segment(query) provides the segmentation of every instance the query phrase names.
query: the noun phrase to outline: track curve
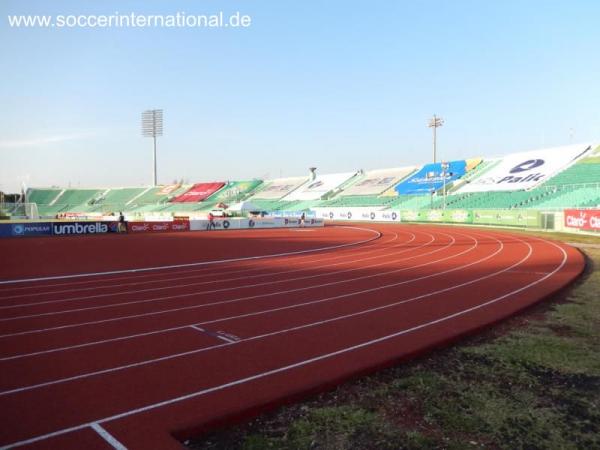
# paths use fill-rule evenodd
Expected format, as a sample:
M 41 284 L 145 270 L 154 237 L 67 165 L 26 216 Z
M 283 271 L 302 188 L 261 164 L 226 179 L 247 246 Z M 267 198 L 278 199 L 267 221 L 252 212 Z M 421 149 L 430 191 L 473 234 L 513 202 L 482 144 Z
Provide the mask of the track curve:
M 187 234 L 187 240 L 180 235 L 122 236 L 53 239 L 47 255 L 68 254 L 76 257 L 55 259 L 54 267 L 40 266 L 43 237 L 19 241 L 22 255 L 37 254 L 18 269 L 1 267 L 0 316 L 0 411 L 12 411 L 0 432 L 0 446 L 40 448 L 119 448 L 115 442 L 130 448 L 180 448 L 173 435 L 180 438 L 301 395 L 331 386 L 345 379 L 405 359 L 500 320 L 552 294 L 581 274 L 585 263 L 581 254 L 567 245 L 505 232 L 455 227 L 365 224 L 352 227 L 328 227 L 308 231 L 270 230 Z M 109 257 L 117 250 L 121 256 L 117 263 Z M 2 254 L 12 254 L 14 240 Z

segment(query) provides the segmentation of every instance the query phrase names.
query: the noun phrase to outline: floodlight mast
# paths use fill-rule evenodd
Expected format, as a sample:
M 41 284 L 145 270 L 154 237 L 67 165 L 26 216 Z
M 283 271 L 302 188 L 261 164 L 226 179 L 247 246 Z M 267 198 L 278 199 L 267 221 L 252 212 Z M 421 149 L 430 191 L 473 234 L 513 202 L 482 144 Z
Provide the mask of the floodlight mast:
M 157 187 L 157 161 L 156 142 L 156 138 L 163 135 L 163 109 L 155 109 L 153 110 L 147 110 L 142 112 L 142 119 L 141 123 L 142 127 L 142 136 L 147 137 L 153 137 L 153 185 Z
M 444 118 L 438 117 L 434 114 L 432 118 L 430 119 L 428 123 L 428 127 L 433 129 L 433 163 L 435 164 L 437 161 L 437 152 L 436 143 L 437 145 L 436 132 L 437 128 L 443 126 L 444 122 Z

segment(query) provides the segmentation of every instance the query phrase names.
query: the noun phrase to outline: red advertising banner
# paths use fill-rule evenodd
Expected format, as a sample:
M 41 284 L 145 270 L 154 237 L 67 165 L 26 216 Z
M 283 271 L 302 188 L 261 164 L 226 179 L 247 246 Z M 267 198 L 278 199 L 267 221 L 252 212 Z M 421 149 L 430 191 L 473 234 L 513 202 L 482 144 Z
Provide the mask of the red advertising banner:
M 199 202 L 204 200 L 223 187 L 226 184 L 223 182 L 215 182 L 211 183 L 202 183 L 196 184 L 186 192 L 171 200 L 171 202 L 180 203 Z
M 137 233 L 160 232 L 187 231 L 190 229 L 189 221 L 164 221 L 162 222 L 128 222 L 127 227 L 129 233 Z
M 564 211 L 564 223 L 566 227 L 577 228 L 584 230 L 600 231 L 600 210 L 568 209 Z

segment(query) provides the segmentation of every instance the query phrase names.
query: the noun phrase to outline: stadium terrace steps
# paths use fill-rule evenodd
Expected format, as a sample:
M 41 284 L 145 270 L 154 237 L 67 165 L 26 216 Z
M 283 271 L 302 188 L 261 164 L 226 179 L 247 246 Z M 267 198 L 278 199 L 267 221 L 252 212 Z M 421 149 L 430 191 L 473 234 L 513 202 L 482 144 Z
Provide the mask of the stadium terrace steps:
M 466 184 L 470 183 L 473 180 L 483 175 L 488 171 L 492 169 L 502 161 L 499 159 L 495 159 L 491 160 L 483 160 L 476 167 L 469 171 L 453 184 L 449 190 L 451 191 L 455 191 Z
M 547 186 L 552 186 L 572 184 L 600 183 L 600 157 L 589 157 L 580 161 L 553 177 L 544 184 Z
M 29 189 L 27 195 L 27 201 L 31 203 L 35 203 L 39 205 L 48 205 L 52 204 L 55 199 L 63 192 L 63 189 L 57 188 L 59 189 L 50 188 L 52 189 L 41 189 L 35 188 L 33 189 Z

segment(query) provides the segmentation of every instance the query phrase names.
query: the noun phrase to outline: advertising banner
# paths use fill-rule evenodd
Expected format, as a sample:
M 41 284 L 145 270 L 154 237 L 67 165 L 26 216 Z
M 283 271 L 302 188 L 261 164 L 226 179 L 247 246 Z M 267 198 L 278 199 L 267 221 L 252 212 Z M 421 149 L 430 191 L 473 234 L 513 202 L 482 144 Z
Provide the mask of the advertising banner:
M 474 179 L 457 191 L 458 193 L 475 192 L 525 190 L 530 189 L 545 181 L 562 170 L 591 149 L 591 145 L 573 145 L 513 154 L 507 156 L 496 166 L 482 176 Z
M 367 172 L 363 179 L 354 184 L 350 187 L 342 192 L 342 196 L 359 195 L 375 195 L 380 194 L 391 187 L 409 174 L 414 170 L 414 167 L 407 167 L 403 168 L 384 170 L 376 170 Z
M 564 211 L 564 223 L 566 227 L 594 231 L 600 231 L 600 210 L 568 209 Z
M 473 223 L 473 211 L 469 210 L 445 210 L 443 214 L 444 218 L 444 222 L 455 223 Z
M 223 218 L 215 218 L 213 221 L 213 225 L 212 229 L 216 230 L 220 230 L 237 229 L 243 228 L 242 224 L 244 221 L 247 223 L 246 219 L 231 218 L 227 219 Z M 192 231 L 208 231 L 210 222 L 206 219 L 201 219 L 197 220 L 191 220 L 189 223 L 189 229 Z
M 56 222 L 52 223 L 52 235 L 69 235 L 92 234 L 103 234 L 117 231 L 118 222 L 112 221 L 114 222 Z
M 308 182 L 298 189 L 294 191 L 285 198 L 285 200 L 313 200 L 320 199 L 322 196 L 336 188 L 348 180 L 356 174 L 354 173 L 340 173 L 336 174 L 319 175 L 313 180 Z
M 182 194 L 171 200 L 171 202 L 180 203 L 187 203 L 203 201 L 223 187 L 226 184 L 223 182 L 213 182 L 211 183 L 201 183 L 193 185 L 189 190 Z
M 189 221 L 157 221 L 137 222 L 127 222 L 127 229 L 128 233 L 138 233 L 161 232 L 190 231 L 190 226 Z
M 5 237 L 16 237 L 35 236 L 52 235 L 52 225 L 48 222 L 28 222 L 26 223 L 12 223 L 0 224 L 0 236 Z
M 529 210 L 473 210 L 473 223 L 475 224 L 498 225 L 528 227 L 541 227 L 541 215 L 539 211 Z
M 365 207 L 361 208 L 315 208 L 316 217 L 323 219 L 330 220 L 359 221 L 376 221 L 397 222 L 401 222 L 400 211 L 390 210 L 381 210 L 378 208 L 370 208 Z
M 251 198 L 270 199 L 279 199 L 285 196 L 303 184 L 307 181 L 307 177 L 295 177 L 293 178 L 282 178 L 269 181 L 265 181 L 265 187 L 259 192 Z
M 449 162 L 445 175 L 441 163 L 434 163 L 425 165 L 416 173 L 404 181 L 397 185 L 395 189 L 398 194 L 423 194 L 438 190 L 442 188 L 444 184 L 444 178 L 446 185 L 461 177 L 466 173 L 466 161 L 461 160 Z

